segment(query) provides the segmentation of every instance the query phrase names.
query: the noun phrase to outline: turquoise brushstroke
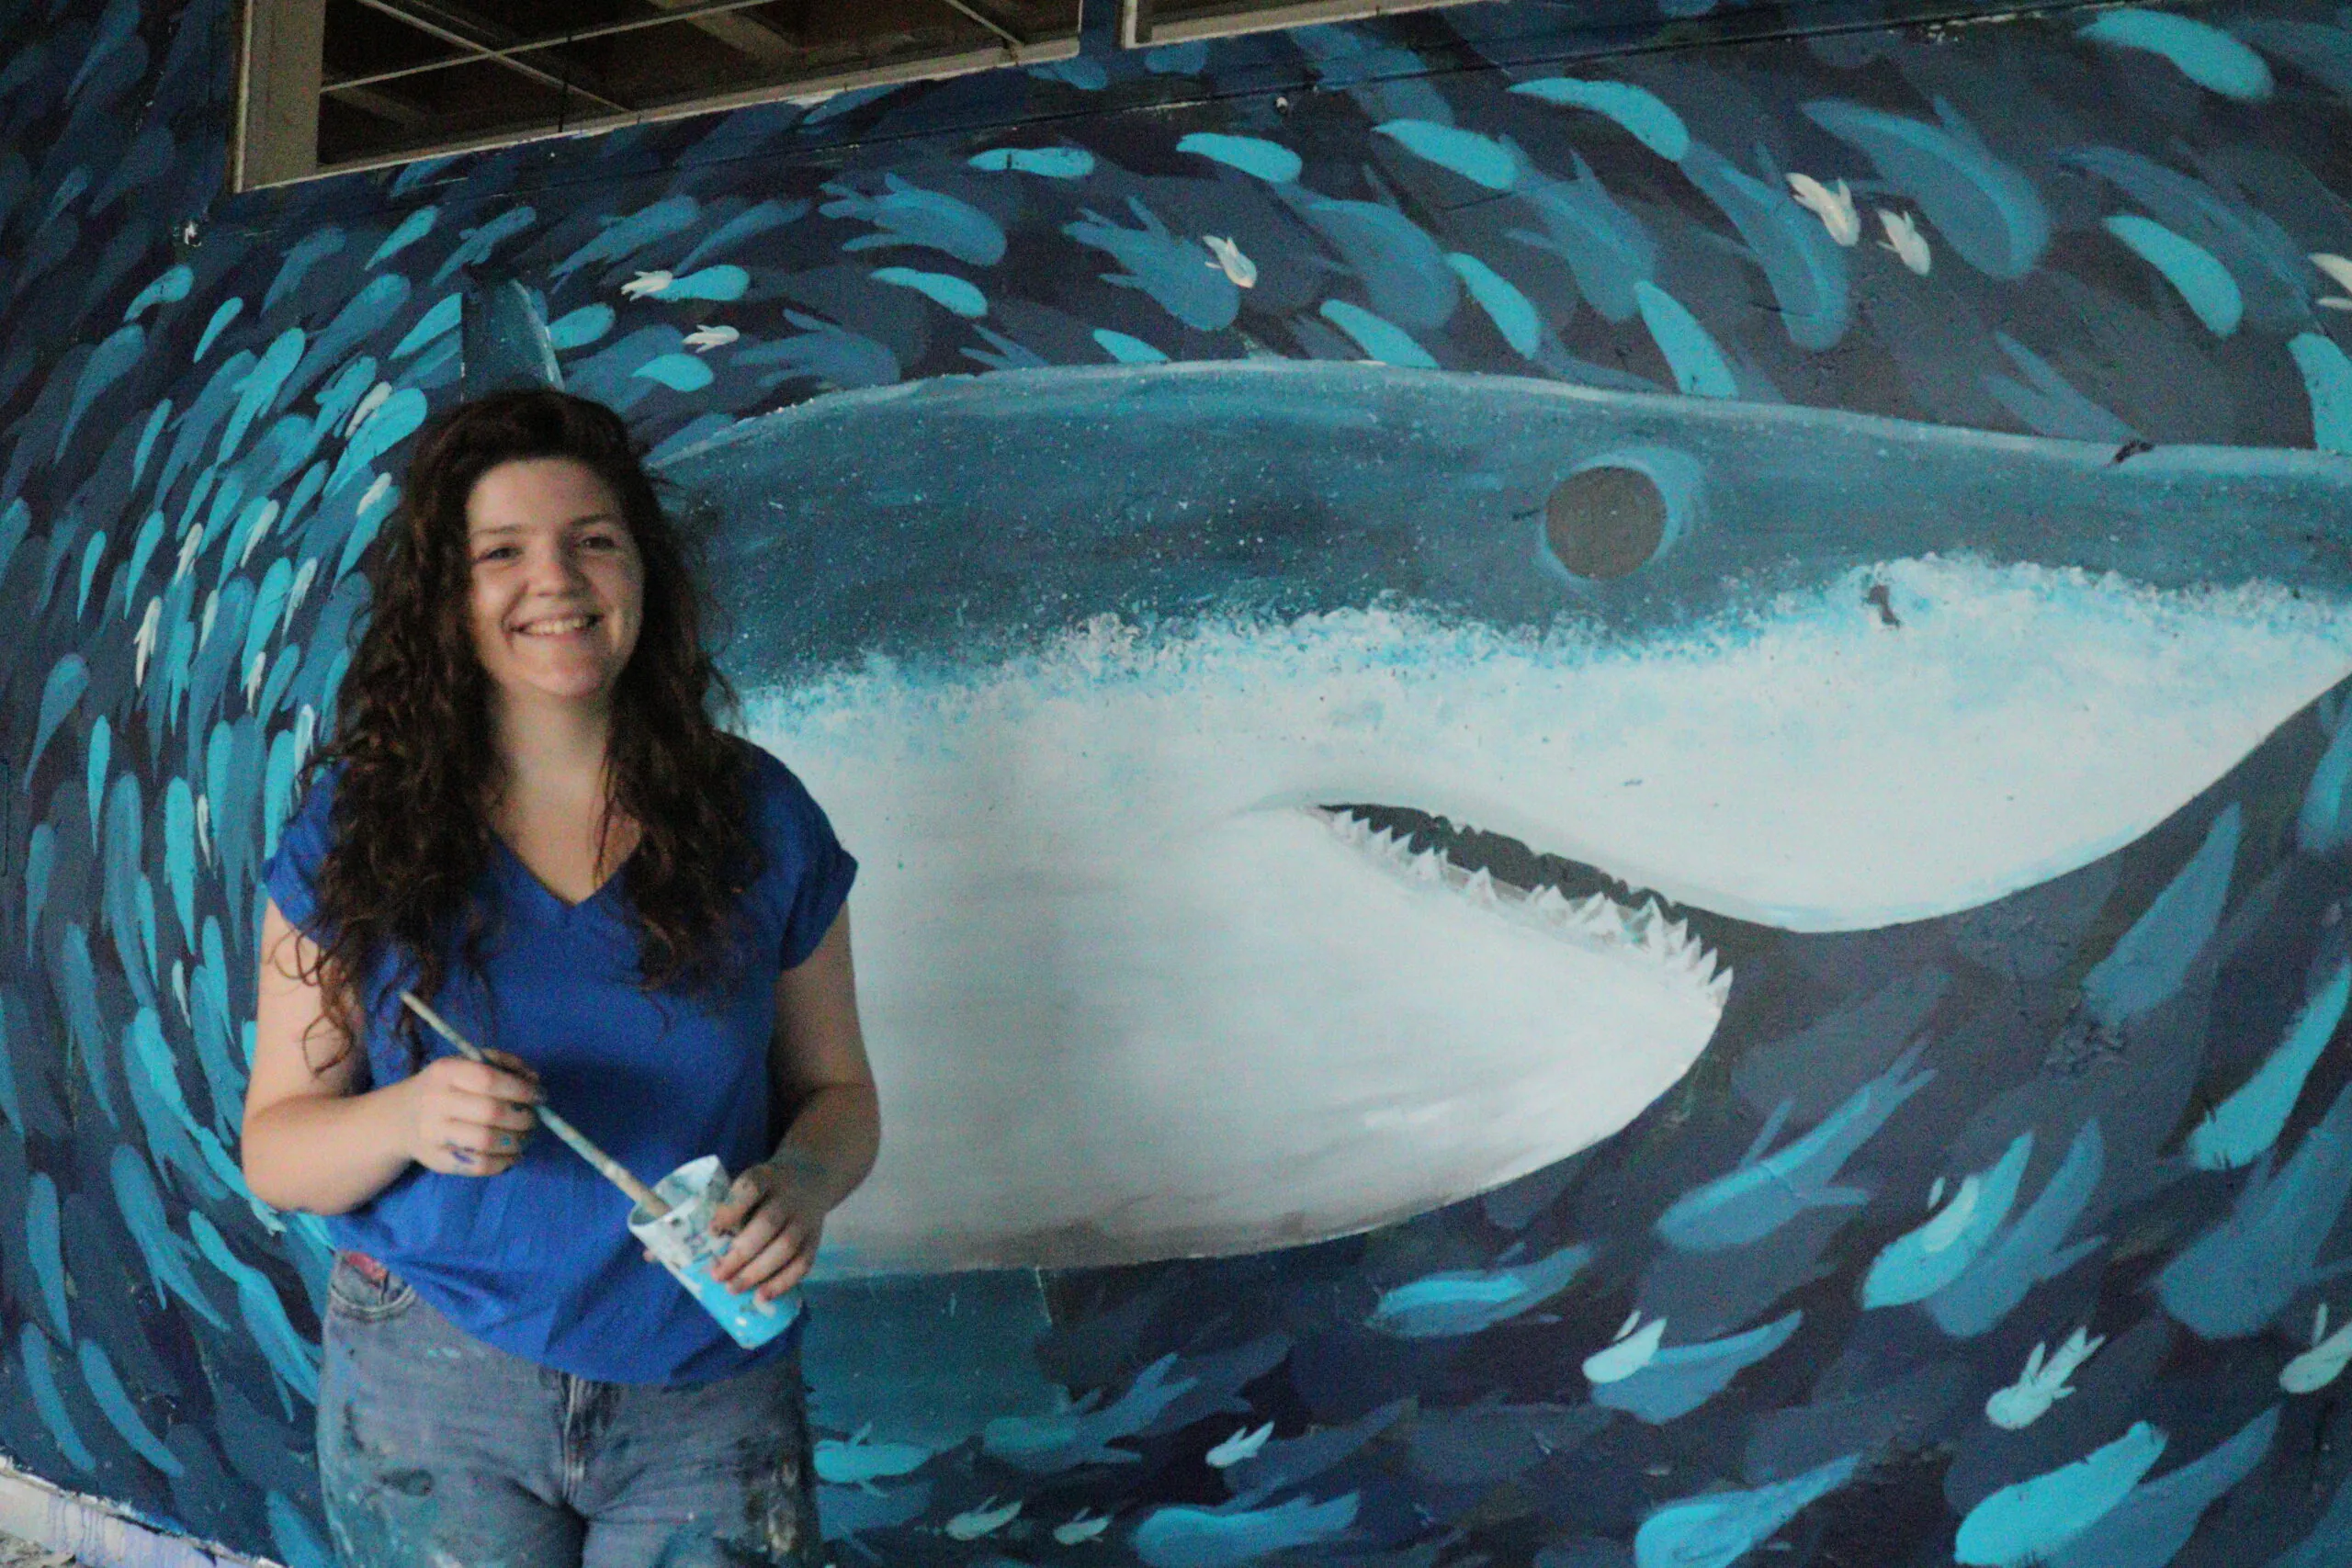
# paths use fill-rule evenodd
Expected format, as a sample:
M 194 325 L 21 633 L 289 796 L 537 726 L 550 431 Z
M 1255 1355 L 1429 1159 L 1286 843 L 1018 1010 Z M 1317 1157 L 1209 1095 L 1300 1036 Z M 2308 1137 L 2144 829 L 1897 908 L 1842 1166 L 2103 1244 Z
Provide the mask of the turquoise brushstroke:
M 1047 178 L 1069 180 L 1082 178 L 1092 173 L 1095 166 L 1095 155 L 1082 147 L 1060 146 L 1035 148 L 997 148 L 985 151 L 967 159 L 969 166 L 987 172 L 1011 172 L 1026 173 Z
M 691 271 L 703 260 L 743 242 L 792 222 L 810 210 L 811 204 L 805 200 L 779 201 L 765 198 L 740 211 L 698 242 L 677 264 L 680 270 Z
M 2008 1216 L 2033 1150 L 2032 1134 L 2018 1133 L 1995 1166 L 1965 1178 L 1943 1211 L 1881 1249 L 1861 1283 L 1861 1300 L 1865 1309 L 1894 1306 L 1924 1300 L 1956 1281 L 1970 1268 Z
M 1940 126 L 1839 100 L 1817 100 L 1803 106 L 1808 118 L 1868 155 L 1889 186 L 1916 201 L 1957 253 L 1973 266 L 1995 278 L 2023 277 L 2039 261 L 2052 238 L 2049 214 L 2032 181 L 2000 160 L 1948 102 L 1935 99 Z
M 1192 132 L 1180 139 L 1176 151 L 1203 156 L 1271 183 L 1284 184 L 1297 179 L 1304 164 L 1298 154 L 1278 143 L 1259 138 L 1208 132 Z
M 377 459 L 420 427 L 428 410 L 424 393 L 413 387 L 392 393 L 351 435 L 324 488 L 325 496 L 337 494 Z
M 187 297 L 193 284 L 193 272 L 186 265 L 175 265 L 166 270 L 143 288 L 125 309 L 122 319 L 126 322 L 134 321 L 148 310 L 161 304 L 178 302 Z
M 1510 91 L 1554 104 L 1589 110 L 1608 118 L 1661 156 L 1679 163 L 1691 145 L 1691 137 L 1679 114 L 1647 89 L 1623 83 L 1554 76 L 1515 85 Z
M 300 362 L 308 335 L 298 326 L 278 334 L 243 379 L 237 400 L 222 431 L 218 450 L 218 460 L 226 463 L 236 455 L 252 423 L 273 407 L 287 379 Z
M 1934 1078 L 1935 1071 L 1914 1072 L 1923 1048 L 1914 1044 L 1878 1077 L 1860 1087 L 1810 1132 L 1767 1156 L 1764 1152 L 1779 1135 L 1794 1104 L 1784 1100 L 1768 1119 L 1735 1170 L 1679 1198 L 1656 1222 L 1657 1233 L 1680 1251 L 1722 1251 L 1762 1239 L 1802 1213 L 1816 1208 L 1859 1208 L 1870 1200 L 1866 1190 L 1834 1184 L 1845 1163 L 1883 1126 L 1900 1106 Z
M 427 310 L 391 350 L 389 358 L 395 360 L 404 358 L 443 335 L 458 329 L 463 316 L 463 296 L 458 293 L 451 293 L 443 298 Z
M 2352 960 L 2339 960 L 2310 991 L 2281 1042 L 2247 1082 L 2208 1113 L 2190 1133 L 2187 1146 L 2191 1164 L 2201 1169 L 2217 1170 L 2244 1167 L 2272 1147 L 2284 1129 L 2313 1066 L 2334 1035 L 2352 995 Z
M 1971 1510 L 1960 1528 L 1953 1548 L 1956 1562 L 1973 1568 L 2022 1568 L 2044 1561 L 2121 1504 L 2165 1450 L 2165 1435 L 2146 1422 L 2137 1422 L 2123 1435 L 2076 1461 L 1992 1493 Z
M 144 1161 L 130 1147 L 119 1145 L 110 1159 L 110 1177 L 118 1209 L 150 1272 L 159 1299 L 168 1292 L 219 1329 L 230 1327 L 198 1285 L 189 1269 L 189 1249 L 171 1229 L 161 1192 Z
M 1786 334 L 1796 346 L 1815 350 L 1829 348 L 1842 338 L 1851 322 L 1850 270 L 1847 251 L 1834 241 L 1815 216 L 1792 200 L 1777 168 L 1767 160 L 1762 181 L 1705 145 L 1696 144 L 1682 162 L 1683 173 L 1731 220 L 1772 288 Z
M 548 324 L 547 331 L 550 345 L 560 351 L 577 349 L 598 341 L 609 333 L 617 318 L 612 306 L 599 303 L 582 307 L 569 312 Z
M 552 266 L 550 275 L 560 279 L 587 265 L 621 263 L 658 241 L 673 235 L 694 223 L 701 213 L 698 202 L 689 195 L 673 193 L 626 216 L 604 219 L 601 232 Z
M 84 1382 L 103 1416 L 131 1448 L 154 1467 L 171 1477 L 185 1473 L 185 1463 L 142 1422 L 105 1351 L 96 1340 L 85 1338 L 78 1347 L 78 1359 Z
M 1123 265 L 1124 271 L 1102 276 L 1113 286 L 1144 292 L 1175 318 L 1197 331 L 1216 332 L 1231 325 L 1239 310 L 1239 290 L 1201 243 L 1172 233 L 1162 220 L 1138 197 L 1129 197 L 1127 205 L 1138 226 L 1130 229 L 1090 209 L 1081 209 L 1080 220 L 1064 225 L 1062 231 L 1083 246 L 1108 254 Z
M 94 401 L 135 365 L 142 355 L 145 344 L 145 330 L 134 322 L 120 327 L 94 348 L 83 365 L 71 395 L 67 412 L 53 448 L 52 457 L 62 457 L 82 419 Z
M 135 485 L 142 478 L 156 440 L 169 419 L 173 409 L 172 400 L 166 398 L 160 400 L 149 415 L 135 450 L 132 471 L 132 481 Z M 0 552 L 0 571 L 6 571 L 6 552 Z
M 1803 1324 L 1803 1311 L 1792 1311 L 1772 1322 L 1737 1335 L 1660 1349 L 1639 1370 L 1623 1378 L 1594 1386 L 1590 1396 L 1594 1404 L 1623 1410 L 1649 1425 L 1662 1425 L 1699 1408 L 1730 1384 L 1738 1373 L 1768 1358 L 1782 1347 Z
M 1803 1509 L 1851 1479 L 1860 1467 L 1860 1456 L 1850 1453 L 1785 1482 L 1751 1490 L 1717 1493 L 1667 1506 L 1646 1518 L 1634 1535 L 1634 1553 L 1636 1568 L 1727 1568 L 1760 1546 Z
M 61 1207 L 54 1179 L 46 1172 L 34 1172 L 28 1182 L 24 1243 L 45 1310 L 60 1343 L 71 1343 L 74 1337 L 68 1303 L 62 1251 Z
M 2079 29 L 2078 36 L 2095 42 L 2152 52 L 2167 60 L 2188 79 L 2214 92 L 2241 102 L 2262 102 L 2275 90 L 2271 73 L 2260 55 L 2227 32 L 2202 21 L 2168 13 L 2128 8 L 2105 14 Z
M 730 264 L 718 264 L 675 278 L 658 291 L 656 297 L 665 301 L 683 300 L 731 301 L 741 299 L 749 288 L 750 275 L 743 267 Z
M 2218 815 L 2199 849 L 2082 983 L 2083 999 L 2094 1018 L 2112 1029 L 2149 1011 L 2175 995 L 2215 931 L 2226 901 L 2243 831 L 2243 812 L 2234 802 Z
M 1093 1394 L 1067 1409 L 1045 1415 L 997 1416 L 987 1421 L 981 1431 L 981 1448 L 988 1455 L 1034 1474 L 1050 1474 L 1086 1463 L 1136 1463 L 1141 1456 L 1132 1450 L 1110 1447 L 1113 1441 L 1142 1432 L 1196 1383 L 1193 1377 L 1171 1377 L 1178 1357 L 1170 1352 L 1145 1368 L 1118 1400 L 1098 1410 L 1092 1408 Z
M 2069 1245 L 2064 1241 L 2094 1196 L 2104 1173 L 2104 1139 L 2096 1118 L 2079 1127 L 2065 1157 L 2027 1212 L 2004 1227 L 1960 1279 L 1928 1299 L 1925 1308 L 1942 1331 L 1956 1338 L 1974 1337 L 1997 1325 L 2038 1283 L 2060 1276 L 2106 1243 L 2099 1235 Z
M 2109 1513 L 2046 1559 L 2048 1568 L 2165 1568 L 2188 1542 L 2208 1508 L 2253 1472 L 2270 1450 L 2279 1424 L 2280 1407 L 2274 1404 L 2199 1458 L 2137 1487 Z
M 922 294 L 959 317 L 969 320 L 984 317 L 989 310 L 986 296 L 968 281 L 950 275 L 897 266 L 879 268 L 870 275 L 873 280 L 910 289 Z
M 1347 1530 L 1356 1518 L 1360 1495 L 1352 1492 L 1321 1503 L 1297 1497 L 1272 1507 L 1216 1509 L 1186 1506 L 1158 1506 L 1136 1529 L 1132 1540 L 1137 1555 L 1150 1568 L 1237 1568 L 1285 1550 L 1332 1540 Z
M 1530 181 L 1524 194 L 1545 225 L 1546 233 L 1540 235 L 1521 229 L 1508 231 L 1512 240 L 1559 254 L 1568 264 L 1579 292 L 1611 322 L 1628 321 L 1638 310 L 1633 285 L 1652 276 L 1656 266 L 1657 245 L 1639 218 L 1617 202 L 1579 154 L 1574 156 L 1574 179 Z
M 1003 229 L 991 215 L 960 199 L 918 186 L 897 174 L 885 173 L 883 194 L 873 196 L 836 181 L 824 188 L 835 197 L 818 209 L 823 217 L 872 223 L 876 231 L 850 238 L 841 248 L 849 252 L 904 245 L 934 249 L 969 265 L 992 265 L 1003 256 L 1007 243 Z
M 428 205 L 409 213 L 382 241 L 366 263 L 367 268 L 372 269 L 430 233 L 437 219 L 438 207 Z
M 107 716 L 101 714 L 93 721 L 85 751 L 85 788 L 90 831 L 92 852 L 96 855 L 99 845 L 102 803 L 111 749 L 111 726 Z
M 1571 1244 L 1536 1261 L 1491 1269 L 1442 1271 L 1382 1292 L 1365 1325 L 1391 1337 L 1408 1338 L 1451 1337 L 1474 1333 L 1522 1314 L 1565 1290 L 1591 1260 L 1594 1253 L 1589 1246 Z
M 2275 1168 L 2270 1155 L 2258 1158 L 2228 1215 L 2176 1255 L 2154 1278 L 2155 1293 L 2168 1314 L 2208 1340 L 2241 1337 L 2265 1330 L 2311 1282 L 2330 1276 L 2318 1264 L 2318 1255 L 2352 1192 L 2352 1086 L 2346 1087 L 2322 1119 L 2306 1132 L 2291 1156 Z
M 1438 363 L 1408 333 L 1379 315 L 1345 300 L 1324 300 L 1317 312 L 1353 340 L 1370 360 L 1393 366 L 1435 369 Z
M 1634 299 L 1646 328 L 1669 366 L 1679 389 L 1687 394 L 1713 398 L 1736 397 L 1737 387 L 1731 368 L 1713 339 L 1680 302 L 1645 278 L 1634 283 Z
M 710 385 L 716 375 L 705 359 L 690 354 L 673 353 L 657 356 L 630 372 L 633 377 L 648 379 L 679 392 L 697 391 Z
M 295 292 L 318 263 L 339 254 L 347 245 L 347 234 L 337 225 L 326 224 L 301 238 L 284 252 L 282 264 L 264 295 L 260 312 L 266 317 L 280 302 Z
M 461 240 L 435 269 L 429 285 L 436 288 L 463 269 L 487 260 L 498 243 L 529 231 L 537 222 L 536 210 L 526 204 L 509 209 L 479 227 L 460 231 Z
M 199 1253 L 235 1287 L 244 1327 L 285 1386 L 313 1404 L 317 1396 L 317 1350 L 292 1327 L 278 1295 L 266 1276 L 237 1258 L 215 1226 L 200 1211 L 190 1211 L 187 1220 Z M 291 1408 L 281 1393 L 281 1404 Z
M 37 719 L 34 743 L 21 771 L 28 779 L 33 774 L 51 738 L 87 689 L 90 678 L 87 663 L 78 653 L 66 653 L 53 666 L 44 682 Z
M 2303 378 L 2311 406 L 2314 447 L 2321 451 L 2352 456 L 2352 357 L 2330 339 L 2319 333 L 2307 332 L 2294 336 L 2287 345 Z
M 1094 341 L 1117 363 L 1133 365 L 1167 362 L 1168 355 L 1147 342 L 1125 333 L 1110 329 L 1094 329 L 1091 334 Z
M 1445 258 L 1447 265 L 1463 280 L 1464 287 L 1509 345 L 1522 357 L 1532 358 L 1541 344 L 1543 323 L 1535 308 L 1523 293 L 1479 259 L 1464 253 L 1449 253 Z
M 25 1323 L 19 1336 L 19 1356 L 35 1407 L 68 1463 L 85 1473 L 96 1470 L 96 1461 L 65 1407 L 48 1342 L 32 1324 Z
M 2352 812 L 2346 809 L 2352 801 L 2352 726 L 2340 712 L 2329 745 L 2310 778 L 2298 814 L 2296 830 L 2297 846 L 2308 854 L 2329 854 L 2352 842 Z
M 1303 212 L 1310 223 L 1338 251 L 1347 268 L 1363 282 L 1372 310 L 1408 328 L 1442 328 L 1459 305 L 1461 282 L 1445 260 L 1445 251 L 1409 217 L 1383 202 L 1319 198 L 1306 202 Z
M 2118 214 L 2103 220 L 2104 228 L 2154 267 L 2175 287 L 2206 329 L 2224 338 L 2234 332 L 2244 313 L 2244 297 L 2229 270 L 2212 254 L 2154 220 L 2133 214 Z
M 1491 191 L 1510 190 L 1517 178 L 1516 164 L 1510 151 L 1491 138 L 1457 128 L 1422 119 L 1401 118 L 1389 120 L 1374 127 L 1375 133 L 1390 137 L 1411 152 Z

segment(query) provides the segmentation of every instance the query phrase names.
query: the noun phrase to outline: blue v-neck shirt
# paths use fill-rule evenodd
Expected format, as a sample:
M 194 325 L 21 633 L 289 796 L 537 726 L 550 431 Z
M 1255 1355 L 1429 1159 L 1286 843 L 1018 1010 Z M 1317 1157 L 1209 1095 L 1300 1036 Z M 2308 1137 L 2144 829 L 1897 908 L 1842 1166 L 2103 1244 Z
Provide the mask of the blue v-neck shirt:
M 752 825 L 768 863 L 743 900 L 751 956 L 722 997 L 693 998 L 675 987 L 647 994 L 637 984 L 637 950 L 619 874 L 578 906 L 554 896 L 494 834 L 493 861 L 476 889 L 494 916 L 481 984 L 453 963 L 435 1008 L 471 1042 L 512 1052 L 537 1069 L 548 1103 L 648 1184 L 708 1153 L 737 1173 L 771 1154 L 782 1129 L 771 1126 L 769 1058 L 776 976 L 813 953 L 844 902 L 857 866 L 799 779 L 767 751 L 743 741 L 752 753 Z M 447 1176 L 415 1165 L 366 1204 L 326 1222 L 333 1242 L 383 1261 L 462 1330 L 497 1348 L 573 1375 L 614 1382 L 684 1384 L 724 1377 L 790 1348 L 799 1326 L 756 1350 L 742 1350 L 662 1268 L 647 1262 L 626 1227 L 628 1200 L 543 1129 L 511 1169 L 492 1178 Z M 313 877 L 329 844 L 337 766 L 322 772 L 285 829 L 265 872 L 267 890 L 289 921 L 318 942 Z M 368 976 L 367 1057 L 373 1088 L 407 1076 L 406 1047 L 391 1029 L 414 971 L 385 955 Z M 435 1055 L 448 1048 L 427 1032 Z

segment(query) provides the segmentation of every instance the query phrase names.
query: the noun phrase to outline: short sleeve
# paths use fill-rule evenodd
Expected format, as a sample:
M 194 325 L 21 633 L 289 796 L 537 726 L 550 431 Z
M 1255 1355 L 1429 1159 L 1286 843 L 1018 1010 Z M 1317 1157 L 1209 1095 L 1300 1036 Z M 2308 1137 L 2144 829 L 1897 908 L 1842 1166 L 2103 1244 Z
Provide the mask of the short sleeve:
M 315 891 L 317 874 L 331 843 L 331 817 L 335 783 L 341 764 L 322 772 L 279 833 L 277 848 L 265 865 L 263 878 L 270 895 L 288 921 L 305 935 L 322 944 L 328 940 L 318 921 Z
M 776 895 L 782 914 L 781 966 L 788 970 L 806 961 L 822 942 L 845 901 L 857 871 L 857 863 L 836 837 L 827 815 L 792 771 L 763 750 L 760 771 L 766 807 L 763 816 L 769 835 L 770 876 L 780 878 Z

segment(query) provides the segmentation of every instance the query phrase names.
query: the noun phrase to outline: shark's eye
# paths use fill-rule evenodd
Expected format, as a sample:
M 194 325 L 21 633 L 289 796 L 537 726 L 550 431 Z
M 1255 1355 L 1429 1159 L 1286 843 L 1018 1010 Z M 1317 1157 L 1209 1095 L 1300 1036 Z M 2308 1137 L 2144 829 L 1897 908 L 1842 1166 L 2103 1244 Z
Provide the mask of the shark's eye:
M 1551 551 L 1567 571 L 1580 578 L 1604 580 L 1624 577 L 1650 560 L 1667 534 L 1668 505 L 1656 480 L 1637 468 L 1611 464 L 1584 468 L 1563 480 L 1552 491 L 1545 506 L 1545 538 Z

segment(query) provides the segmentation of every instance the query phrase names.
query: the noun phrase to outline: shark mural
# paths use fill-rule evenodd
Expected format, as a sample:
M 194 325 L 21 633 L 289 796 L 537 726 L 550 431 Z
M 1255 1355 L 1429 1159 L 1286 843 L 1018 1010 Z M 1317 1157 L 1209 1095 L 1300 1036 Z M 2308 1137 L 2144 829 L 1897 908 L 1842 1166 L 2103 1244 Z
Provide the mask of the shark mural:
M 2290 3 L 2065 10 L 1995 28 L 1906 28 L 1934 6 L 1621 4 L 1592 27 L 1510 4 L 1129 52 L 1095 29 L 1076 61 L 476 155 L 269 195 L 223 196 L 227 6 L 60 0 L 0 18 L 0 600 L 13 612 L 0 764 L 0 1450 L 36 1473 L 296 1568 L 327 1562 L 308 1446 L 326 1254 L 317 1224 L 254 1201 L 235 1168 L 258 878 L 368 605 L 356 569 L 393 505 L 405 445 L 435 406 L 504 377 L 552 379 L 623 407 L 707 536 L 746 728 L 803 772 L 860 857 L 861 981 L 890 1125 L 885 1166 L 832 1225 L 808 1346 L 825 1523 L 841 1562 L 1725 1568 L 1745 1562 L 2331 1568 L 2352 1554 L 2352 1444 L 2343 1440 L 2352 1078 L 2336 1038 L 2352 986 L 2352 11 Z

